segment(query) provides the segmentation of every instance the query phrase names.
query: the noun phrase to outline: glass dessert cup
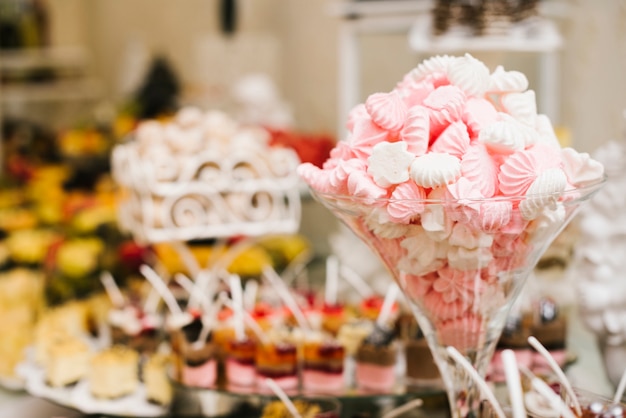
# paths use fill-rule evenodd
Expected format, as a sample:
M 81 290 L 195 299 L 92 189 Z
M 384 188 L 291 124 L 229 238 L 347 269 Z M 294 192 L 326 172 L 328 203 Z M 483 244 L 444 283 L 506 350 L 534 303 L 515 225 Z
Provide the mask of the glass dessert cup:
M 445 385 L 453 418 L 478 416 L 481 398 L 479 389 L 465 371 L 448 354 L 447 347 L 452 346 L 465 356 L 480 374 L 484 377 L 511 306 L 540 257 L 552 241 L 574 216 L 578 208 L 604 184 L 605 178 L 592 184 L 560 193 L 514 197 L 498 197 L 478 199 L 410 200 L 372 199 L 312 191 L 314 198 L 326 207 L 372 249 L 381 260 L 402 290 L 428 343 Z

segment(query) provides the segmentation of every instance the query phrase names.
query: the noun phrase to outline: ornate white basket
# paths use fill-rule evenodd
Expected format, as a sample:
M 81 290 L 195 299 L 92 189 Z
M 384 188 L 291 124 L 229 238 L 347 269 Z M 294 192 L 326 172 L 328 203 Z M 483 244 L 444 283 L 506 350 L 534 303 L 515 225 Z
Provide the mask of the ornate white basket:
M 217 146 L 207 146 L 195 152 L 174 152 L 171 147 L 161 146 L 147 147 L 135 140 L 114 147 L 112 155 L 112 172 L 114 179 L 122 189 L 119 210 L 119 221 L 122 228 L 129 231 L 137 241 L 153 243 L 239 236 L 258 236 L 271 233 L 294 233 L 299 229 L 301 209 L 299 182 L 295 169 L 299 163 L 298 155 L 291 149 L 256 145 L 253 141 L 226 143 L 222 142 Z

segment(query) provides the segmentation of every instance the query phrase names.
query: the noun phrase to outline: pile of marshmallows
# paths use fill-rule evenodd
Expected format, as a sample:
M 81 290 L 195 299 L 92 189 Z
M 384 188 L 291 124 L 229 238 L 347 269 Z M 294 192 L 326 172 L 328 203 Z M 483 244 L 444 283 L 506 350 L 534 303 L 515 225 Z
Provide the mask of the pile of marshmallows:
M 336 202 L 358 212 L 363 233 L 375 236 L 377 242 L 402 272 L 403 288 L 433 319 L 447 345 L 469 345 L 491 310 L 501 307 L 503 291 L 498 284 L 497 272 L 519 267 L 540 237 L 562 223 L 566 210 L 559 202 L 573 195 L 564 193 L 599 181 L 604 175 L 603 166 L 585 153 L 561 147 L 548 117 L 538 113 L 534 91 L 528 89 L 528 81 L 524 74 L 498 67 L 492 72 L 481 62 L 468 54 L 464 56 L 435 56 L 425 61 L 409 72 L 391 92 L 373 94 L 350 112 L 347 125 L 349 135 L 338 143 L 321 169 L 306 163 L 299 166 L 298 173 L 316 192 L 349 199 Z M 441 206 L 427 201 L 447 202 Z

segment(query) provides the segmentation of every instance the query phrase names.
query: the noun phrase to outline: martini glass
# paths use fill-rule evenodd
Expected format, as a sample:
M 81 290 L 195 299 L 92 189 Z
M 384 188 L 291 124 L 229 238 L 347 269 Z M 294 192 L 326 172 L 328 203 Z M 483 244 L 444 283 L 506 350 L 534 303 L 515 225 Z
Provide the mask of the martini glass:
M 479 388 L 461 367 L 447 354 L 446 347 L 453 346 L 468 359 L 483 378 L 511 306 L 540 257 L 552 241 L 574 216 L 581 204 L 590 199 L 606 180 L 601 179 L 596 182 L 560 193 L 478 199 L 405 200 L 371 199 L 312 191 L 313 196 L 326 207 L 372 249 L 382 261 L 404 293 L 433 354 L 445 385 L 453 418 L 477 417 L 481 398 Z

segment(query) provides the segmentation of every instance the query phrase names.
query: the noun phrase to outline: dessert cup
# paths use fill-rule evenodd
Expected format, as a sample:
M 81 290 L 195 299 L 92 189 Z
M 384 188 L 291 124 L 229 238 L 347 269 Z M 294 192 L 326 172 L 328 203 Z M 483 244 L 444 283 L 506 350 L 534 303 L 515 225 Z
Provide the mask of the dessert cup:
M 606 180 L 602 178 L 595 182 L 559 193 L 532 194 L 516 197 L 419 199 L 364 198 L 348 195 L 330 194 L 312 190 L 313 196 L 343 222 L 376 253 L 402 290 L 433 354 L 445 385 L 453 417 L 478 416 L 480 401 L 479 389 L 465 371 L 448 355 L 446 347 L 452 346 L 465 355 L 481 376 L 485 374 L 512 303 L 520 292 L 523 284 L 546 248 L 572 218 L 581 204 L 591 198 Z M 412 212 L 411 218 L 404 217 L 402 222 L 391 219 L 389 213 Z

